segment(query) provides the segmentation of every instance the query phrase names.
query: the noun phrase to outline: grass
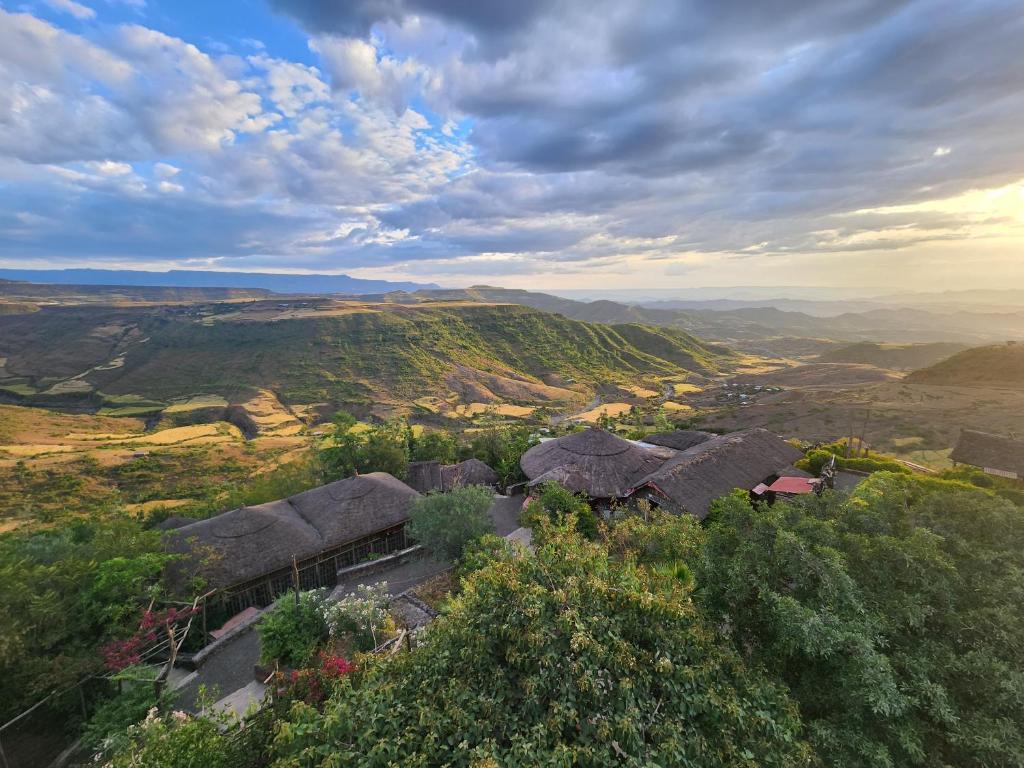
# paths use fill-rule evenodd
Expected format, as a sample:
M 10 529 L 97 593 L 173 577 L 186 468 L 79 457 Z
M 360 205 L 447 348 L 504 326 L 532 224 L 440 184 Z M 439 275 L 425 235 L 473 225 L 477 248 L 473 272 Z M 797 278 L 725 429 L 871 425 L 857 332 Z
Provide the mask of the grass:
M 629 412 L 633 406 L 631 404 L 619 402 L 620 403 L 613 403 L 603 404 L 579 414 L 574 415 L 571 419 L 573 421 L 580 421 L 588 423 L 596 423 L 602 416 L 606 416 L 614 418 L 621 416 Z
M 496 415 L 523 418 L 530 416 L 535 412 L 536 408 L 532 407 L 501 403 L 486 403 L 475 402 L 467 404 L 455 406 L 454 412 L 457 416 L 470 418 L 481 415 L 492 413 Z
M 163 412 L 167 414 L 181 413 L 206 408 L 225 407 L 229 404 L 226 399 L 219 395 L 196 395 L 183 400 L 173 401 Z

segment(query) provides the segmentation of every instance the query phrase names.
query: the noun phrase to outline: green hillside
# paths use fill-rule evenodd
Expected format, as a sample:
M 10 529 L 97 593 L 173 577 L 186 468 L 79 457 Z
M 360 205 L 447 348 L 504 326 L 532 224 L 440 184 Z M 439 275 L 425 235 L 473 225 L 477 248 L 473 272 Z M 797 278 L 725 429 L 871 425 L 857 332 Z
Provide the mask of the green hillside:
M 933 365 L 966 349 L 965 345 L 953 343 L 909 344 L 905 345 L 862 342 L 827 351 L 818 358 L 819 363 L 846 363 L 871 365 L 892 370 L 915 370 Z
M 678 375 L 688 371 L 712 374 L 732 360 L 732 353 L 676 330 L 635 325 L 609 326 L 576 321 L 520 306 L 455 303 L 381 304 L 329 301 L 292 305 L 270 302 L 151 308 L 47 307 L 33 314 L 0 317 L 0 357 L 6 357 L 6 379 L 0 379 L 0 387 L 47 396 L 137 396 L 165 400 L 197 393 L 219 394 L 233 401 L 257 388 L 271 389 L 288 402 L 341 404 L 410 401 L 425 395 L 463 392 L 476 399 L 492 397 L 513 402 L 554 402 L 580 399 L 599 383 L 636 381 L 637 377 Z
M 1024 388 L 1024 345 L 1010 343 L 1006 344 L 974 348 L 963 351 L 941 362 L 910 374 L 907 379 L 912 383 L 955 386 Z

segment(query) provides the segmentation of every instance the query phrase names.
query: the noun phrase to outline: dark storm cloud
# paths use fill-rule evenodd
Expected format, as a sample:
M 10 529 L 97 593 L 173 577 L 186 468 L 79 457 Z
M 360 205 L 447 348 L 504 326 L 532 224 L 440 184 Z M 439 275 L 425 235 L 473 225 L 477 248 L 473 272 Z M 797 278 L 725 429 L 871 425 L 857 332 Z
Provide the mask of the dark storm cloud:
M 463 26 L 471 32 L 486 38 L 499 39 L 515 33 L 531 25 L 545 8 L 550 6 L 549 0 L 518 0 L 514 2 L 489 2 L 485 0 L 269 0 L 271 7 L 295 17 L 310 32 L 360 37 L 366 35 L 374 23 L 386 21 L 400 21 L 409 15 L 424 14 Z

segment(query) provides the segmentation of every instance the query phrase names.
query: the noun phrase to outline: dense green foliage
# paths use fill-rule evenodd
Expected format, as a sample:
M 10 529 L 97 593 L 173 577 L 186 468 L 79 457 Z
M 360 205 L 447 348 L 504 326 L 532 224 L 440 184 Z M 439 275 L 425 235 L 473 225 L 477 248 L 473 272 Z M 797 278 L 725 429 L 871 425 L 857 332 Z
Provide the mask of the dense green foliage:
M 35 702 L 51 690 L 63 688 L 103 668 L 99 648 L 106 642 L 127 632 L 134 624 L 149 588 L 155 587 L 167 557 L 161 553 L 157 533 L 143 530 L 136 520 L 115 516 L 99 521 L 75 521 L 50 531 L 21 534 L 16 532 L 0 537 L 0 662 L 0 721 Z
M 434 430 L 425 432 L 421 436 L 412 438 L 409 453 L 409 461 L 438 461 L 444 464 L 454 463 L 458 454 L 458 440 L 448 432 Z
M 372 425 L 367 429 L 359 429 L 357 420 L 346 412 L 340 411 L 333 418 L 334 429 L 329 446 L 320 452 L 328 473 L 336 478 L 344 478 L 356 473 L 385 472 L 399 478 L 405 478 L 409 460 L 411 432 L 406 421 L 394 420 Z
M 998 496 L 1008 499 L 1020 507 L 1024 507 L 1024 482 L 992 475 L 974 467 L 961 465 L 940 473 L 940 478 L 944 479 L 964 482 L 979 488 L 989 489 Z
M 327 447 L 319 452 L 326 476 L 334 479 L 347 477 L 355 473 L 386 472 L 401 479 L 406 478 L 409 461 L 437 461 L 451 464 L 458 454 L 458 442 L 451 433 L 440 431 L 425 431 L 418 437 L 405 419 L 395 419 L 369 424 L 360 424 L 352 415 L 340 410 L 333 418 L 334 429 Z
M 323 713 L 300 703 L 277 729 L 278 766 L 557 766 L 685 765 L 745 767 L 807 765 L 809 753 L 798 737 L 799 722 L 783 692 L 722 647 L 681 588 L 654 581 L 632 562 L 611 560 L 604 549 L 567 532 L 555 532 L 535 556 L 502 560 L 470 577 L 463 592 L 415 650 L 384 661 L 368 660 L 365 668 L 345 682 Z
M 310 664 L 319 648 L 329 639 L 329 627 L 325 613 L 327 605 L 327 594 L 325 590 L 313 590 L 300 593 L 297 600 L 294 594 L 282 596 L 257 626 L 261 648 L 261 658 L 264 663 L 278 662 L 283 666 L 297 668 Z
M 192 717 L 179 712 L 160 717 L 154 713 L 143 721 L 129 729 L 125 737 L 128 745 L 113 756 L 105 768 L 233 768 L 255 765 L 262 747 L 259 730 L 255 727 L 227 735 L 221 733 L 229 724 L 226 719 L 213 716 Z
M 862 484 L 849 501 L 830 495 L 755 511 L 739 494 L 717 504 L 697 571 L 698 601 L 748 659 L 785 683 L 798 703 L 811 740 L 824 764 L 854 767 L 929 765 L 982 766 L 1024 764 L 1024 616 L 1019 607 L 1024 591 L 1024 516 L 1010 504 L 977 490 L 881 473 Z
M 478 458 L 497 472 L 501 488 L 526 480 L 519 463 L 520 459 L 525 452 L 536 443 L 536 437 L 530 427 L 497 426 L 474 434 L 468 445 L 460 452 L 464 458 Z
M 836 469 L 845 470 L 851 470 L 870 473 L 880 471 L 910 474 L 911 470 L 897 461 L 879 454 L 869 452 L 867 456 L 861 456 L 846 458 L 845 453 L 845 444 L 835 443 L 818 448 L 811 449 L 806 453 L 804 458 L 796 462 L 795 466 L 816 476 L 820 475 L 822 469 L 834 456 Z
M 577 531 L 588 539 L 595 539 L 599 531 L 597 519 L 585 496 L 573 493 L 555 482 L 546 482 L 523 512 L 523 524 L 543 531 L 541 525 L 544 521 L 557 524 L 571 518 Z
M 494 525 L 489 513 L 493 498 L 492 490 L 479 486 L 467 486 L 454 489 L 450 492 L 442 494 L 431 494 L 416 500 L 410 509 L 409 535 L 437 557 L 446 560 L 455 560 L 460 557 L 467 543 L 494 530 Z
M 155 689 L 152 683 L 153 672 L 142 667 L 125 669 L 117 676 L 121 686 L 121 692 L 102 701 L 91 715 L 83 730 L 83 745 L 90 753 L 107 757 L 132 746 L 129 729 L 143 720 L 151 709 L 158 705 Z M 159 704 L 167 709 L 173 701 L 173 694 L 164 694 Z

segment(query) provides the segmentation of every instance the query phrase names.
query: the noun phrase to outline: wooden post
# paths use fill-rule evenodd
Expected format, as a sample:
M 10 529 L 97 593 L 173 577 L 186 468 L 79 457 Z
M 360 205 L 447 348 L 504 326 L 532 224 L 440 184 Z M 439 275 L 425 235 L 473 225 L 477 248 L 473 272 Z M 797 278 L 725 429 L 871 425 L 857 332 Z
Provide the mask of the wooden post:
M 203 599 L 202 614 L 202 623 L 203 641 L 204 645 L 209 643 L 210 639 L 207 624 L 207 606 L 208 598 L 204 597 Z
M 871 417 L 871 410 L 869 407 L 866 412 L 865 418 L 860 437 L 860 445 L 863 450 L 863 455 L 865 458 L 868 456 L 869 450 L 865 443 L 864 439 Z
M 292 573 L 294 594 L 295 604 L 298 608 L 300 604 L 300 583 L 299 574 L 296 557 L 293 555 Z
M 79 684 L 78 689 L 80 703 L 84 720 L 88 720 L 88 714 L 85 696 L 84 693 L 83 684 Z

